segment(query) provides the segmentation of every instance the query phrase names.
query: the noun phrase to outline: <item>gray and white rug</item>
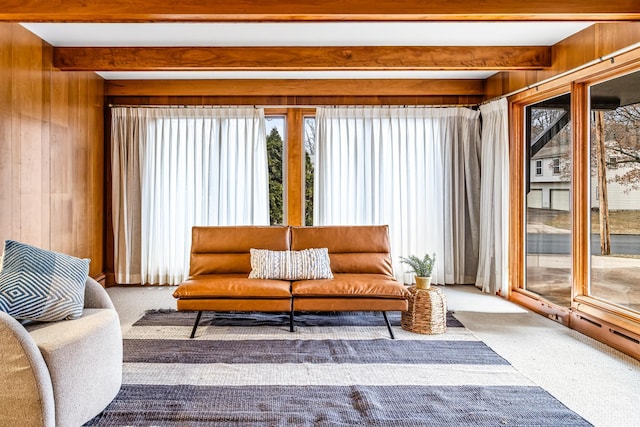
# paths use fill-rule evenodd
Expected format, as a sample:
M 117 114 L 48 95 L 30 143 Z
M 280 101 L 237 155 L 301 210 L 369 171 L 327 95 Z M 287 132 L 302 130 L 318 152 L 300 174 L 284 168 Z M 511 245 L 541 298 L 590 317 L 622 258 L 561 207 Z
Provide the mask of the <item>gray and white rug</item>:
M 389 314 L 397 340 L 390 340 L 381 313 L 304 313 L 296 316 L 296 332 L 288 333 L 288 314 L 238 313 L 204 313 L 195 339 L 188 339 L 196 314 L 163 310 L 149 312 L 124 336 L 124 385 L 115 400 L 98 416 L 89 422 L 88 426 L 460 426 L 586 426 L 591 425 L 516 370 L 506 361 L 473 335 L 450 313 L 447 319 L 448 333 L 440 335 L 419 335 L 399 329 L 399 314 Z

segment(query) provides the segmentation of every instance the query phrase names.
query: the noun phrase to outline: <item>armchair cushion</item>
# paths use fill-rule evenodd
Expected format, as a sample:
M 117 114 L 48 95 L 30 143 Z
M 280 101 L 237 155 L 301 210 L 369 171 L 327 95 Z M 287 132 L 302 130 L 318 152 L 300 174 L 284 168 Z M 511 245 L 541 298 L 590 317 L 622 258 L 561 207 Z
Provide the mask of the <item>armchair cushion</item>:
M 52 384 L 57 426 L 75 426 L 80 425 L 94 417 L 110 402 L 119 391 L 122 379 L 122 342 L 119 318 L 115 310 L 107 309 L 85 309 L 81 318 L 68 321 L 40 323 L 30 325 L 26 328 L 38 347 L 48 368 Z
M 0 273 L 0 309 L 15 318 L 20 319 L 40 321 L 54 321 L 79 318 L 83 311 L 85 287 L 89 269 L 89 260 L 78 258 L 64 254 L 46 250 L 8 239 L 5 243 L 3 267 Z

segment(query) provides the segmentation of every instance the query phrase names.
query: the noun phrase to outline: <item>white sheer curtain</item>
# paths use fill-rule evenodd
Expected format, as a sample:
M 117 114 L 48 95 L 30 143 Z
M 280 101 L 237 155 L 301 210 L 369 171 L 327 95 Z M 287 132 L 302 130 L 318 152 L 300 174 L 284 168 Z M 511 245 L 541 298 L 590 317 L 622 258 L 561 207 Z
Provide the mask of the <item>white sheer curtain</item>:
M 432 276 L 434 283 L 471 283 L 475 281 L 478 255 L 479 189 L 479 112 L 463 108 L 388 108 L 351 107 L 347 108 L 319 108 L 316 113 L 317 143 L 315 180 L 314 223 L 320 225 L 389 224 L 397 279 L 406 280 L 404 273 L 406 266 L 399 263 L 399 256 L 418 255 L 436 253 L 437 262 Z
M 116 281 L 120 283 L 178 284 L 188 275 L 192 225 L 210 225 L 269 224 L 268 179 L 264 113 L 262 109 L 225 107 L 215 108 L 112 108 L 112 152 L 114 253 Z
M 503 296 L 507 296 L 509 288 L 507 271 L 508 265 L 509 182 L 508 120 L 508 101 L 503 98 L 480 107 L 482 119 L 481 182 L 480 238 L 478 272 L 476 280 L 476 286 L 489 293 L 499 293 Z

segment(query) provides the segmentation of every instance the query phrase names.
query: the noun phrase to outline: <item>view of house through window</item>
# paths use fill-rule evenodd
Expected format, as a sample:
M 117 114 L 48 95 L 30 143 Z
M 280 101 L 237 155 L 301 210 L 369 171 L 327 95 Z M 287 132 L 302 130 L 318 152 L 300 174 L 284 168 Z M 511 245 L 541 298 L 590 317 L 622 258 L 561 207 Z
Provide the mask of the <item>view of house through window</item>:
M 284 116 L 265 116 L 267 140 L 267 153 L 268 163 L 269 185 L 270 225 L 282 225 L 284 222 L 283 218 L 284 204 L 284 193 L 283 180 L 284 174 L 283 163 L 284 141 L 286 137 L 286 121 Z
M 570 191 L 572 182 L 571 171 L 571 139 L 570 94 L 566 94 L 526 107 L 526 163 L 525 167 L 526 221 L 526 274 L 525 289 L 541 296 L 551 302 L 563 306 L 569 306 L 571 301 L 571 214 Z
M 591 270 L 590 295 L 635 311 L 640 311 L 640 71 L 592 86 L 590 90 L 590 161 L 591 239 Z

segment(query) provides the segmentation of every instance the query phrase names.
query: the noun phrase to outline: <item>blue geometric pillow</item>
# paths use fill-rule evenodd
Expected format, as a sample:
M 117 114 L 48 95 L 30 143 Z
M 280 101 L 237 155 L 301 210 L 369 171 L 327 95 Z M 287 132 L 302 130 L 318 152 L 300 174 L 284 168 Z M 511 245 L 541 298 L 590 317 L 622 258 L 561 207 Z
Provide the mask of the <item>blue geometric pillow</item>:
M 0 271 L 0 310 L 5 312 L 17 319 L 22 319 L 40 321 L 54 321 L 77 318 L 82 315 L 84 303 L 84 290 L 89 268 L 89 260 L 42 249 L 8 239 L 5 243 L 3 265 Z

